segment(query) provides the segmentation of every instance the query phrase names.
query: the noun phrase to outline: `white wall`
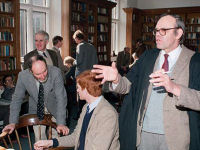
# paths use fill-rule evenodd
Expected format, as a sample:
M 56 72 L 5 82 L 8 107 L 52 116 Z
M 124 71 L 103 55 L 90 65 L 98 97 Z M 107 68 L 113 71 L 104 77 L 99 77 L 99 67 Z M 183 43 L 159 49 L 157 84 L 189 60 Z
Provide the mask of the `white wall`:
M 61 21 L 62 23 L 61 18 L 61 0 L 50 0 L 50 20 L 49 31 L 50 39 L 49 44 L 48 46 L 52 47 L 52 38 L 57 35 L 61 36 Z
M 137 5 L 138 8 L 142 9 L 146 9 L 161 8 L 165 8 L 180 7 L 185 7 L 200 6 L 200 0 L 138 0 Z M 129 0 L 127 1 L 131 1 L 133 0 Z

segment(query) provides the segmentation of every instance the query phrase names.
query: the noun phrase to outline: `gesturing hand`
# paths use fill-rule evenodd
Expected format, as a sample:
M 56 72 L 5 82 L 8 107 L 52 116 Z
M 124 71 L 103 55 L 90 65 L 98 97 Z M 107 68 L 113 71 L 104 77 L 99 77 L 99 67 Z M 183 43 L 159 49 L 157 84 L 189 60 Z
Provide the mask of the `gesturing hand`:
M 116 67 L 116 64 L 113 62 L 111 66 L 97 65 L 93 65 L 94 70 L 93 68 L 92 71 L 93 72 L 99 74 L 95 77 L 101 79 L 102 77 L 102 82 L 101 82 L 102 84 L 106 82 L 106 81 L 110 81 L 116 83 L 120 82 L 119 81 L 118 71 Z
M 162 69 L 160 70 L 159 70 L 153 73 L 148 77 L 152 78 L 149 80 L 152 84 L 153 82 L 153 85 L 157 87 L 161 86 L 165 87 L 166 91 L 173 94 L 177 96 L 180 96 L 180 89 L 179 85 L 178 85 L 171 80 L 169 76 L 165 73 L 164 74 L 164 70 Z

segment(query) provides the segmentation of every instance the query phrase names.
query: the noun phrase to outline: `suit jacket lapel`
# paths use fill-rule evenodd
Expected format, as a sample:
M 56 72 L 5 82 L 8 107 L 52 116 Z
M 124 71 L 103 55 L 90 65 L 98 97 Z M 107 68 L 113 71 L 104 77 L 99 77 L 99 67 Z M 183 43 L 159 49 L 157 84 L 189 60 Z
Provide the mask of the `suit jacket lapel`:
M 191 61 L 187 60 L 192 58 L 190 57 L 188 57 L 188 52 L 187 54 L 188 50 L 187 51 L 186 47 L 183 46 L 182 48 L 182 52 L 181 52 L 179 57 L 172 72 L 171 78 L 175 79 L 175 81 L 178 77 L 179 79 L 179 75 L 183 72 L 181 71 L 184 70 L 185 66 Z
M 31 72 L 28 74 L 28 79 L 29 83 L 28 84 L 32 86 L 30 88 L 31 92 L 29 92 L 33 94 L 33 98 L 37 101 L 38 101 L 38 93 L 39 91 L 36 85 L 36 81 L 34 77 Z
M 47 101 L 48 101 L 48 94 L 51 89 L 52 91 L 52 85 L 51 87 L 52 83 L 50 82 L 54 81 L 50 78 L 53 78 L 51 76 L 49 67 L 47 65 L 48 71 L 48 78 L 46 82 L 44 84 L 44 100 Z
M 96 108 L 95 108 L 90 120 L 87 130 L 87 133 L 90 129 L 90 128 L 92 125 L 94 121 L 96 116 L 100 109 L 101 110 L 103 106 L 103 103 L 104 99 L 102 96 L 102 98 Z

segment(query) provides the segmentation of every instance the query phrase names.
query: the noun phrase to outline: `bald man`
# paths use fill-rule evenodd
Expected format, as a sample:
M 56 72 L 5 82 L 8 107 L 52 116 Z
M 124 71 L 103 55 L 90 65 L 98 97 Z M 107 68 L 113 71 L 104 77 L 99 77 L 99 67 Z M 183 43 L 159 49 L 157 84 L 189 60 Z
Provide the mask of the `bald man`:
M 10 115 L 9 122 L 10 124 L 6 126 L 3 130 L 3 131 L 10 130 L 9 133 L 13 133 L 12 132 L 15 128 L 15 124 L 18 123 L 18 119 L 22 101 L 25 95 L 26 90 L 29 94 L 29 113 L 32 114 L 37 114 L 38 95 L 39 91 L 39 85 L 42 84 L 44 89 L 44 102 L 45 112 L 43 113 L 48 113 L 52 114 L 55 119 L 56 119 L 57 127 L 56 129 L 58 133 L 62 132 L 64 135 L 68 134 L 69 130 L 65 125 L 66 115 L 67 96 L 66 93 L 61 72 L 59 68 L 52 66 L 48 66 L 45 60 L 42 56 L 38 55 L 34 55 L 28 60 L 27 64 L 29 68 L 20 72 L 18 76 L 18 80 L 17 83 L 10 107 Z M 40 140 L 38 139 L 36 138 L 36 140 Z

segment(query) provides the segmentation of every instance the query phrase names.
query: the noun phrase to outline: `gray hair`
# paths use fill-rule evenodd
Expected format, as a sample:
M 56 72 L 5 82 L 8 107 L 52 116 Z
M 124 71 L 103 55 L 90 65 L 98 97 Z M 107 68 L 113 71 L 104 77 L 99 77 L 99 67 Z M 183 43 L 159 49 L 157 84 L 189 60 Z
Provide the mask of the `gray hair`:
M 183 33 L 181 37 L 180 38 L 180 44 L 182 44 L 184 40 L 185 30 L 185 24 L 181 17 L 179 15 L 175 14 L 163 14 L 158 18 L 161 18 L 166 16 L 170 16 L 174 18 L 175 18 L 176 22 L 176 27 L 182 29 Z
M 35 35 L 39 34 L 44 36 L 45 41 L 48 41 L 49 39 L 49 35 L 46 31 L 42 30 L 39 30 L 39 31 L 35 33 Z

